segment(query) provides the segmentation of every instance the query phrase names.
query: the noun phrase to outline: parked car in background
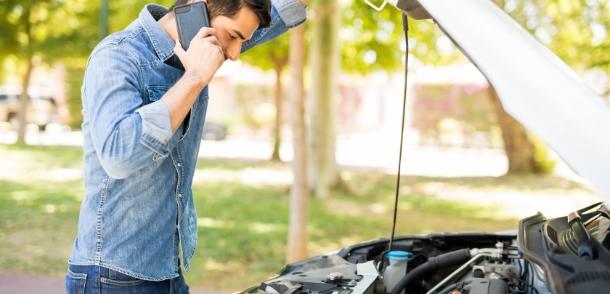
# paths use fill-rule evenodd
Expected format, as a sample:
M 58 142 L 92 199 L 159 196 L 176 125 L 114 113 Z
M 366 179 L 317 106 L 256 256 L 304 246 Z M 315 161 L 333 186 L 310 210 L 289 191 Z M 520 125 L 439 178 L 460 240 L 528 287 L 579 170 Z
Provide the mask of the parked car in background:
M 26 119 L 26 124 L 33 124 L 37 125 L 40 131 L 45 131 L 49 124 L 57 121 L 57 105 L 53 97 L 41 95 L 29 95 L 29 99 L 27 108 Z M 18 125 L 18 116 L 20 105 L 20 94 L 13 92 L 0 92 L 0 122 L 7 122 L 11 124 L 13 129 L 17 129 Z
M 218 123 L 212 122 L 206 122 L 203 129 L 203 135 L 202 139 L 205 140 L 211 140 L 220 141 L 226 139 L 227 133 L 228 131 L 226 126 Z

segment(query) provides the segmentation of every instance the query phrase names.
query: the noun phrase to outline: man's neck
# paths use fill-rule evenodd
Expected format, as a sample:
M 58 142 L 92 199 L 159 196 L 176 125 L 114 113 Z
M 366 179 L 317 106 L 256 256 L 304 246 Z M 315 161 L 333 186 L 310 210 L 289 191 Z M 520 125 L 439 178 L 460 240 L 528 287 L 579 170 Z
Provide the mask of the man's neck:
M 174 14 L 170 12 L 166 13 L 161 19 L 158 20 L 159 25 L 163 28 L 171 39 L 175 42 L 177 42 L 178 38 L 177 28 L 175 20 Z

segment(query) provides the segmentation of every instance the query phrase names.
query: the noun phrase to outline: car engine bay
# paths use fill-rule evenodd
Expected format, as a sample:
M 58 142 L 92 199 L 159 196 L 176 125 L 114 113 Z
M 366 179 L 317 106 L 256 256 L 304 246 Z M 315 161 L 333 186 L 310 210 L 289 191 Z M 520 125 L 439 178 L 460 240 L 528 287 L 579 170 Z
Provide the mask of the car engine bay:
M 264 282 L 259 286 L 248 289 L 243 293 L 269 293 L 280 294 L 303 293 L 348 294 L 364 293 L 373 294 L 381 293 L 400 294 L 422 293 L 475 294 L 532 293 L 601 293 L 610 287 L 610 215 L 607 205 L 599 203 L 574 212 L 566 217 L 547 219 L 540 213 L 520 221 L 518 232 L 490 234 L 482 233 L 451 233 L 396 237 L 391 252 L 408 252 L 402 255 L 388 252 L 388 239 L 370 241 L 345 248 L 333 254 L 316 257 L 286 266 L 276 277 Z M 388 255 L 405 261 L 397 281 L 390 281 Z

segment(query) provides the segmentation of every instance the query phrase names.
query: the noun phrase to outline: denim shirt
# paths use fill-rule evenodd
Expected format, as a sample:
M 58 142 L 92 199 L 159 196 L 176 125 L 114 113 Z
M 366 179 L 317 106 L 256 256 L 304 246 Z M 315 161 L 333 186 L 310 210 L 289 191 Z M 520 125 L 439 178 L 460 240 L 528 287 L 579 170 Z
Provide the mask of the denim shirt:
M 144 280 L 158 281 L 178 277 L 181 264 L 187 271 L 197 243 L 197 219 L 191 186 L 199 150 L 208 102 L 208 88 L 202 91 L 182 125 L 172 135 L 169 110 L 160 98 L 183 76 L 183 71 L 167 64 L 169 60 L 177 58 L 173 55 L 174 42 L 157 22 L 168 10 L 160 6 L 146 5 L 136 20 L 125 29 L 106 38 L 94 49 L 89 59 L 82 89 L 83 115 L 85 196 L 81 206 L 78 229 L 69 263 L 75 265 L 98 265 Z M 273 0 L 271 27 L 257 30 L 251 40 L 242 46 L 242 51 L 274 38 L 306 20 L 306 9 L 298 0 Z

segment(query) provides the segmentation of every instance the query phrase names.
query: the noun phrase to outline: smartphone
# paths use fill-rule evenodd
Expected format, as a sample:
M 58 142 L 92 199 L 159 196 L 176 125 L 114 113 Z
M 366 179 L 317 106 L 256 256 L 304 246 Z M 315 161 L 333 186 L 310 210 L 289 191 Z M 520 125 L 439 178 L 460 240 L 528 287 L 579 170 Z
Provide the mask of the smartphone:
M 185 51 L 187 50 L 192 40 L 202 27 L 210 27 L 210 22 L 206 3 L 202 1 L 198 1 L 190 4 L 181 5 L 174 8 L 176 22 L 180 44 Z

